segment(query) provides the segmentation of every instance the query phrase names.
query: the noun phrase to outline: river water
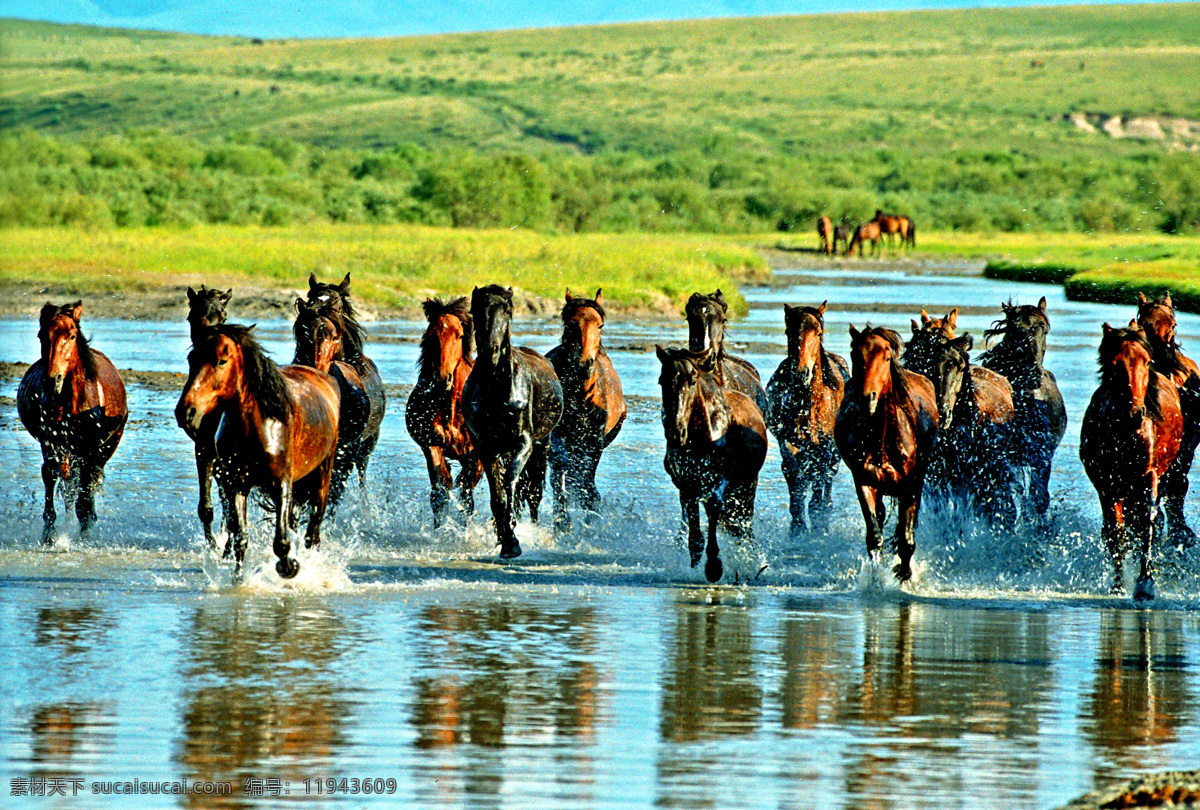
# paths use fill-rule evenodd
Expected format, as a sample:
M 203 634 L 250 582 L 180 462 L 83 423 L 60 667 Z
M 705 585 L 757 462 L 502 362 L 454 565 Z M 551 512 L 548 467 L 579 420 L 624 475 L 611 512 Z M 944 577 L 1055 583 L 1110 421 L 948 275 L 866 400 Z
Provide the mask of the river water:
M 84 544 L 60 504 L 60 537 L 53 551 L 40 551 L 40 451 L 15 418 L 15 379 L 0 387 L 0 765 L 6 806 L 245 807 L 301 800 L 358 806 L 385 798 L 407 805 L 473 807 L 1050 807 L 1139 771 L 1200 766 L 1200 552 L 1163 549 L 1158 600 L 1147 610 L 1105 595 L 1109 564 L 1098 537 L 1099 509 L 1077 458 L 1080 417 L 1096 381 L 1095 352 L 1102 322 L 1126 324 L 1135 308 L 1067 302 L 1057 286 L 995 282 L 938 267 L 909 273 L 869 261 L 846 269 L 804 265 L 777 269 L 775 287 L 746 290 L 752 312 L 729 326 L 728 342 L 768 377 L 785 353 L 780 303 L 828 303 L 827 346 L 845 355 L 848 323 L 907 327 L 922 305 L 935 314 L 959 306 L 959 328 L 980 338 L 1003 300 L 1049 299 L 1052 324 L 1046 363 L 1059 379 L 1072 422 L 1053 468 L 1050 528 L 1001 536 L 926 513 L 917 534 L 916 579 L 902 590 L 864 561 L 861 517 L 844 468 L 835 480 L 835 526 L 827 539 L 787 540 L 787 500 L 774 444 L 760 481 L 755 543 L 725 550 L 727 581 L 712 588 L 687 564 L 676 495 L 664 471 L 654 342 L 684 343 L 685 325 L 611 320 L 604 338 L 631 400 L 630 417 L 599 468 L 606 515 L 596 528 L 556 540 L 544 527 L 518 526 L 525 554 L 511 565 L 499 565 L 486 521 L 486 483 L 476 493 L 483 513 L 464 526 L 432 530 L 423 460 L 403 428 L 403 396 L 414 379 L 418 323 L 373 322 L 370 352 L 394 392 L 365 493 L 353 483 L 319 554 L 301 552 L 302 574 L 286 586 L 274 575 L 266 512 L 258 512 L 245 583 L 232 587 L 228 565 L 206 552 L 197 519 L 192 445 L 172 421 L 178 390 L 130 385 L 131 420 L 98 502 L 100 523 Z M 87 321 L 85 329 L 120 369 L 185 371 L 186 324 Z M 101 792 L 134 781 L 229 782 L 227 796 L 108 796 Z M 0 361 L 32 361 L 38 352 L 33 320 L 0 320 Z M 518 320 L 517 341 L 544 351 L 558 340 L 554 320 Z M 259 335 L 279 360 L 291 357 L 289 324 L 260 323 Z M 1200 318 L 1181 314 L 1179 335 L 1186 349 L 1200 349 Z M 18 800 L 26 780 L 68 796 Z

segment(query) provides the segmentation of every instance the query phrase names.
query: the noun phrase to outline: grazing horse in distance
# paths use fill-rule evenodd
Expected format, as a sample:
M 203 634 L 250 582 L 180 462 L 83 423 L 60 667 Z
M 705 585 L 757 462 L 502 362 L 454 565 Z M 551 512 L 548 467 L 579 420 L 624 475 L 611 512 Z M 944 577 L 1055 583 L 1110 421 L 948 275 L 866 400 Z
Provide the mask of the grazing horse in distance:
M 601 331 L 605 322 L 603 291 L 598 289 L 594 299 L 573 296 L 568 288 L 562 313 L 564 327 L 561 343 L 547 353 L 562 386 L 564 400 L 562 418 L 551 433 L 549 462 L 554 503 L 554 526 L 556 531 L 569 531 L 571 526 L 568 510 L 569 501 L 573 501 L 582 507 L 589 516 L 597 513 L 600 497 L 595 484 L 596 471 L 603 451 L 617 436 L 626 417 L 627 409 L 619 377 L 601 343 Z
M 215 458 L 213 450 L 213 440 L 219 421 L 219 417 L 212 417 L 196 431 L 194 453 L 197 470 L 199 494 L 197 513 L 202 525 L 206 541 L 211 549 L 216 549 L 217 545 L 212 529 L 214 513 L 211 497 L 211 483 Z M 202 284 L 198 292 L 189 286 L 187 292 L 189 307 L 187 318 L 189 324 L 191 341 L 194 346 L 199 344 L 210 328 L 226 323 L 226 308 L 232 297 L 232 289 L 225 291 L 207 288 Z M 230 504 L 222 502 L 223 517 L 229 514 Z M 218 498 L 222 496 L 222 491 L 218 487 Z M 231 548 L 227 545 L 225 551 L 227 555 Z
M 833 235 L 833 252 L 836 256 L 837 250 L 837 246 L 839 242 L 843 245 L 843 252 L 848 252 L 848 248 L 851 237 L 851 226 L 847 224 L 840 224 L 834 228 Z
M 817 307 L 784 305 L 785 332 L 787 339 L 787 357 L 777 368 L 766 387 L 769 406 L 765 422 L 779 444 L 783 474 L 789 489 L 791 521 L 790 533 L 794 536 L 803 533 L 806 529 L 823 534 L 828 532 L 832 481 L 839 462 L 833 434 L 837 414 L 842 402 L 849 369 L 844 359 L 825 350 L 823 346 L 824 323 L 827 301 Z
M 902 230 L 901 217 L 896 215 L 886 214 L 880 209 L 876 209 L 875 216 L 872 222 L 878 223 L 881 235 L 886 235 L 890 247 L 894 242 L 894 238 L 896 234 L 901 234 L 903 243 L 904 236 Z
M 75 511 L 79 522 L 81 538 L 86 538 L 96 519 L 95 491 L 103 480 L 103 469 L 120 443 L 129 413 L 122 379 L 106 355 L 90 347 L 81 329 L 82 301 L 59 306 L 46 302 L 39 315 L 40 358 L 28 368 L 18 387 L 16 408 L 24 428 L 40 443 L 43 459 L 41 471 L 45 490 L 42 543 L 53 545 L 56 517 L 54 493 L 58 478 L 75 489 Z
M 225 324 L 211 328 L 189 355 L 189 376 L 176 408 L 176 421 L 193 439 L 209 414 L 217 414 L 220 423 L 214 438 L 217 479 L 231 508 L 227 516 L 236 563 L 235 575 L 240 578 L 248 540 L 247 498 L 254 487 L 265 489 L 275 508 L 274 552 L 278 558 L 275 569 L 285 580 L 297 576 L 300 565 L 290 557 L 289 531 L 297 525 L 299 504 L 311 507 L 305 545 L 312 548 L 320 544 L 320 527 L 326 510 L 337 444 L 340 397 L 337 382 L 328 374 L 306 366 L 277 367 L 250 334 L 253 327 Z
M 715 355 L 714 371 L 720 384 L 751 397 L 761 412 L 765 414 L 768 404 L 759 373 L 752 364 L 741 358 L 727 353 L 724 348 L 724 337 L 728 306 L 721 289 L 711 294 L 692 293 L 686 305 L 685 312 L 689 328 L 689 350 L 698 353 L 712 349 Z
M 1012 387 L 1015 412 L 1013 453 L 1014 463 L 1023 470 L 1028 482 L 1018 480 L 1023 505 L 1039 517 L 1046 515 L 1049 503 L 1048 485 L 1054 453 L 1066 431 L 1067 415 L 1054 375 L 1043 367 L 1047 336 L 1050 328 L 1046 299 L 1043 295 L 1036 306 L 1002 303 L 1003 317 L 984 333 L 986 339 L 1001 334 L 1001 342 L 980 356 L 980 365 L 1005 377 Z
M 854 249 L 858 247 L 860 259 L 863 254 L 863 242 L 871 241 L 873 254 L 878 254 L 880 250 L 881 232 L 879 222 L 871 221 L 859 225 L 855 230 L 852 238 L 846 250 L 846 256 L 853 255 Z
M 866 527 L 866 547 L 871 560 L 880 562 L 885 511 L 884 496 L 896 497 L 899 510 L 895 538 L 899 562 L 892 571 L 902 583 L 912 577 L 911 559 L 915 550 L 914 535 L 926 473 L 932 459 L 939 420 L 935 391 L 928 378 L 902 368 L 898 360 L 902 344 L 897 332 L 877 326 L 858 331 L 851 324 L 851 378 L 835 423 L 835 440 L 843 460 L 853 477 Z
M 360 489 L 365 489 L 367 464 L 379 438 L 384 408 L 382 397 L 375 397 L 359 373 L 348 363 L 335 359 L 343 350 L 344 333 L 335 318 L 321 313 L 319 305 L 297 298 L 295 304 L 298 315 L 293 327 L 296 346 L 293 364 L 312 367 L 329 374 L 337 381 L 340 397 L 337 450 L 332 474 L 329 504 L 331 513 L 339 502 L 351 473 L 357 468 Z
M 1184 431 L 1179 451 L 1174 462 L 1162 480 L 1163 504 L 1170 539 L 1175 545 L 1192 546 L 1196 541 L 1195 532 L 1188 526 L 1184 514 L 1184 506 L 1189 486 L 1188 478 L 1200 436 L 1200 370 L 1195 362 L 1184 354 L 1176 340 L 1176 322 L 1173 302 L 1169 292 L 1156 301 L 1149 301 L 1142 293 L 1138 294 L 1138 324 L 1144 331 L 1152 353 L 1152 368 L 1173 381 L 1179 392 L 1184 423 Z
M 1105 322 L 1099 352 L 1100 384 L 1090 401 L 1081 426 L 1080 459 L 1100 499 L 1103 516 L 1103 536 L 1114 563 L 1113 593 L 1124 592 L 1123 560 L 1127 547 L 1127 525 L 1140 545 L 1141 565 L 1134 596 L 1138 601 L 1154 597 L 1153 564 L 1154 513 L 1162 493 L 1159 485 L 1179 450 L 1184 429 L 1178 388 L 1151 367 L 1152 349 L 1143 330 L 1132 320 L 1128 328 L 1114 329 Z
M 531 517 L 536 523 L 546 475 L 547 451 L 551 432 L 563 415 L 563 389 L 551 363 L 532 349 L 511 346 L 510 324 L 513 310 L 512 291 L 496 285 L 474 288 L 470 305 L 478 354 L 463 391 L 463 408 L 467 429 L 487 475 L 491 496 L 491 504 L 502 560 L 521 555 L 521 546 L 515 534 L 518 505 L 523 502 L 529 506 Z
M 828 216 L 821 216 L 817 221 L 817 231 L 821 244 L 821 248 L 826 255 L 832 255 L 834 252 L 834 232 L 832 221 Z
M 751 535 L 758 474 L 766 458 L 767 433 L 762 414 L 750 397 L 722 385 L 718 380 L 715 353 L 710 350 L 700 352 L 656 346 L 656 353 L 663 367 L 659 381 L 662 391 L 662 421 L 666 441 L 665 468 L 679 492 L 680 502 L 687 527 L 690 559 L 693 568 L 706 556 L 705 575 L 709 582 L 717 582 L 724 573 L 717 540 L 718 525 L 738 538 Z M 707 541 L 701 529 L 699 509 L 703 501 L 708 521 Z
M 422 304 L 428 325 L 421 339 L 418 363 L 418 378 L 406 405 L 405 419 L 407 430 L 424 454 L 431 485 L 430 501 L 436 525 L 441 526 L 449 511 L 451 486 L 458 486 L 460 508 L 468 516 L 474 513 L 474 489 L 483 475 L 483 469 L 466 427 L 463 406 L 463 390 L 473 367 L 475 337 L 467 298 L 463 296 L 445 302 L 438 298 L 428 299 Z M 456 479 L 451 475 L 450 460 L 459 463 L 461 468 Z
M 915 249 L 915 222 L 910 218 L 903 215 L 899 217 L 900 223 L 900 228 L 901 244 Z

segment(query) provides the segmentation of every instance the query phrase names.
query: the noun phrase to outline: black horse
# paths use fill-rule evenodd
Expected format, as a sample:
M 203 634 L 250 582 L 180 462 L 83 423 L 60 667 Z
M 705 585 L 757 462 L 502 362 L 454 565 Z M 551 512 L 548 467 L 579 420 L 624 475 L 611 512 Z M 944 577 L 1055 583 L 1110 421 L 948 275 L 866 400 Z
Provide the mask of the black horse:
M 206 540 L 211 548 L 217 548 L 212 528 L 214 513 L 211 496 L 211 483 L 215 464 L 214 439 L 219 422 L 219 416 L 214 415 L 196 430 L 194 454 L 198 477 L 199 499 L 197 513 L 202 524 Z M 187 290 L 189 309 L 187 317 L 193 347 L 198 346 L 206 337 L 209 329 L 225 323 L 227 318 L 226 307 L 232 296 L 232 289 L 224 291 L 206 288 L 202 283 L 199 292 L 189 286 Z M 223 523 L 227 530 L 230 505 L 224 501 L 224 489 L 218 486 L 218 496 L 222 501 Z M 231 552 L 228 543 L 225 550 L 226 556 Z
M 1015 415 L 1013 422 L 1013 454 L 1017 465 L 1026 469 L 1029 483 L 1018 482 L 1024 504 L 1040 517 L 1045 515 L 1049 505 L 1048 485 L 1053 456 L 1066 430 L 1067 414 L 1054 375 L 1043 367 L 1047 336 L 1050 328 L 1046 298 L 1042 297 L 1036 306 L 1002 303 L 1003 317 L 985 332 L 985 337 L 1002 336 L 1001 342 L 979 357 L 980 365 L 1005 377 L 1011 385 Z
M 536 523 L 546 475 L 547 453 L 550 434 L 563 414 L 563 389 L 549 360 L 533 350 L 511 345 L 510 324 L 513 310 L 512 291 L 494 284 L 472 291 L 471 312 L 477 347 L 477 358 L 463 391 L 463 409 L 468 432 L 483 465 L 489 484 L 493 517 L 503 559 L 519 556 L 522 550 L 514 532 L 519 503 L 526 502 Z
M 728 305 L 722 292 L 720 288 L 711 294 L 693 293 L 686 304 L 685 312 L 689 328 L 689 349 L 697 354 L 712 348 L 715 356 L 714 372 L 720 385 L 749 396 L 763 414 L 767 413 L 769 406 L 759 373 L 752 364 L 741 358 L 727 353 L 724 348 L 724 333 L 727 320 Z

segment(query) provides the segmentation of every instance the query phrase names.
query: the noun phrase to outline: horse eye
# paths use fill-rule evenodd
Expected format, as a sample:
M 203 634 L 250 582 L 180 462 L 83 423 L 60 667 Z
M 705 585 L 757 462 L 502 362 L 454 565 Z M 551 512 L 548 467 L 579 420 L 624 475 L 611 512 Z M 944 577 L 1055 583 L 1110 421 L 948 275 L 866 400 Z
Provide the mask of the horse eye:
M 223 366 L 227 365 L 228 361 L 228 359 L 222 358 L 223 359 L 219 359 L 217 365 L 219 366 Z

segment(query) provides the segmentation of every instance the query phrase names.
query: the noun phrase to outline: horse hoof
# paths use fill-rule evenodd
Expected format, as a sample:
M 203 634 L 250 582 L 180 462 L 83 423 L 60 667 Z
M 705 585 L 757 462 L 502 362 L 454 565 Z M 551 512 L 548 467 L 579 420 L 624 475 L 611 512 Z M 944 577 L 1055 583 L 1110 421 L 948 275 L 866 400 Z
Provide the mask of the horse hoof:
M 499 557 L 502 559 L 512 559 L 520 556 L 522 552 L 519 541 L 515 540 L 510 544 L 502 546 Z
M 723 574 L 723 564 L 719 556 L 709 556 L 705 566 L 705 574 L 706 578 L 709 583 L 715 583 L 719 581 Z
M 899 582 L 906 582 L 912 579 L 912 569 L 908 563 L 899 563 L 893 567 L 893 573 Z
M 276 570 L 280 577 L 284 579 L 292 579 L 298 574 L 300 567 L 298 562 L 289 557 L 279 558 L 276 564 Z
M 1170 532 L 1170 540 L 1172 545 L 1184 548 L 1191 548 L 1197 545 L 1197 535 L 1190 527 L 1185 524 L 1181 524 L 1176 528 L 1172 528 Z
M 1149 601 L 1155 599 L 1155 585 L 1152 577 L 1140 577 L 1135 588 L 1133 597 L 1135 601 L 1140 602 Z

